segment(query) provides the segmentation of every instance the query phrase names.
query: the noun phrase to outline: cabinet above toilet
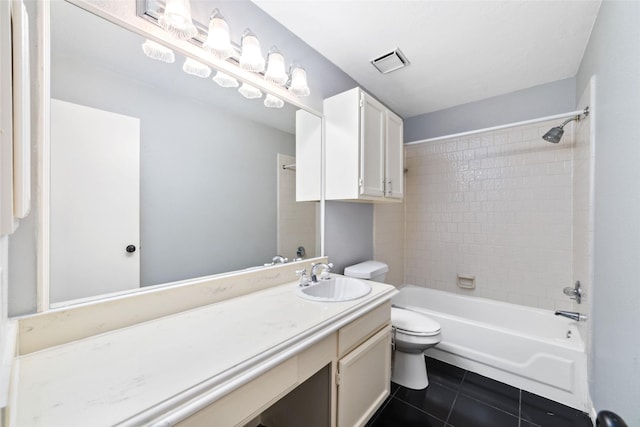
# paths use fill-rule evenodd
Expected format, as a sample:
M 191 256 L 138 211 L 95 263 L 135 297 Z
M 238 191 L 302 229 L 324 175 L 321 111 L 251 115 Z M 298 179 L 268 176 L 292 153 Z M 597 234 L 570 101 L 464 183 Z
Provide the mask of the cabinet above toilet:
M 343 200 L 385 202 L 397 202 L 403 199 L 403 182 L 404 166 L 403 143 L 403 120 L 374 98 L 359 88 L 355 88 L 324 100 L 326 163 L 325 181 L 326 185 L 325 192 L 326 200 Z

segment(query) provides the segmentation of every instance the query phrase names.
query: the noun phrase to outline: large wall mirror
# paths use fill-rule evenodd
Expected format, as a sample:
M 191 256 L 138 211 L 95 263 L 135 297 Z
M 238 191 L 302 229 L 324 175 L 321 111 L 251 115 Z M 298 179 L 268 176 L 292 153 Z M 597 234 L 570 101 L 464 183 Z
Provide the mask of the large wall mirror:
M 145 38 L 66 1 L 50 2 L 51 32 L 51 95 L 49 251 L 50 261 L 48 280 L 51 306 L 205 276 L 247 269 L 264 268 L 277 254 L 288 258 L 320 256 L 320 203 L 295 201 L 295 130 L 296 107 L 288 104 L 279 109 L 264 107 L 263 99 L 247 100 L 234 89 L 220 87 L 210 79 L 187 74 L 181 69 L 186 57 L 175 52 L 175 63 L 165 63 L 145 57 L 142 48 Z

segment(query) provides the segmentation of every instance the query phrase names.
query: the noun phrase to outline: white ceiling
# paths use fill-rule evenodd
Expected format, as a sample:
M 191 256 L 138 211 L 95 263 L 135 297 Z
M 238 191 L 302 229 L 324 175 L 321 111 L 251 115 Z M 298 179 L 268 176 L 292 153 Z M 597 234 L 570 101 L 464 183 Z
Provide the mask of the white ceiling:
M 406 118 L 459 105 L 574 76 L 577 71 L 602 0 L 510 0 L 506 1 L 402 0 L 337 1 L 317 0 L 252 0 L 262 9 L 343 70 L 396 112 Z M 382 76 L 369 61 L 396 48 L 400 48 L 411 63 L 408 67 Z

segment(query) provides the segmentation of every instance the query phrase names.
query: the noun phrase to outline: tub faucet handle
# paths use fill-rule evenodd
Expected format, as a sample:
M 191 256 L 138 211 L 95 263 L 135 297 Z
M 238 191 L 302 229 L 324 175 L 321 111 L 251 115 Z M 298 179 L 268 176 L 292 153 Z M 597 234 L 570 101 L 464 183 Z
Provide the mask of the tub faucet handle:
M 574 287 L 566 287 L 563 289 L 563 293 L 568 296 L 579 304 L 581 303 L 582 297 L 582 293 L 580 281 L 576 281 Z

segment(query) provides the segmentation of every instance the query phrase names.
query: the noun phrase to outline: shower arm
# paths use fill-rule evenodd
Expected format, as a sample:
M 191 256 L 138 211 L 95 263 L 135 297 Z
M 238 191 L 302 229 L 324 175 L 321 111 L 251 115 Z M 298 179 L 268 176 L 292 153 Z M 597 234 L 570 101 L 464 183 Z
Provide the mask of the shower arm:
M 583 114 L 579 114 L 564 121 L 559 127 L 562 128 L 567 124 L 571 122 L 572 121 L 579 121 L 583 118 L 586 118 L 589 114 L 589 106 L 586 106 L 582 113 Z M 585 117 L 580 117 L 583 116 Z

